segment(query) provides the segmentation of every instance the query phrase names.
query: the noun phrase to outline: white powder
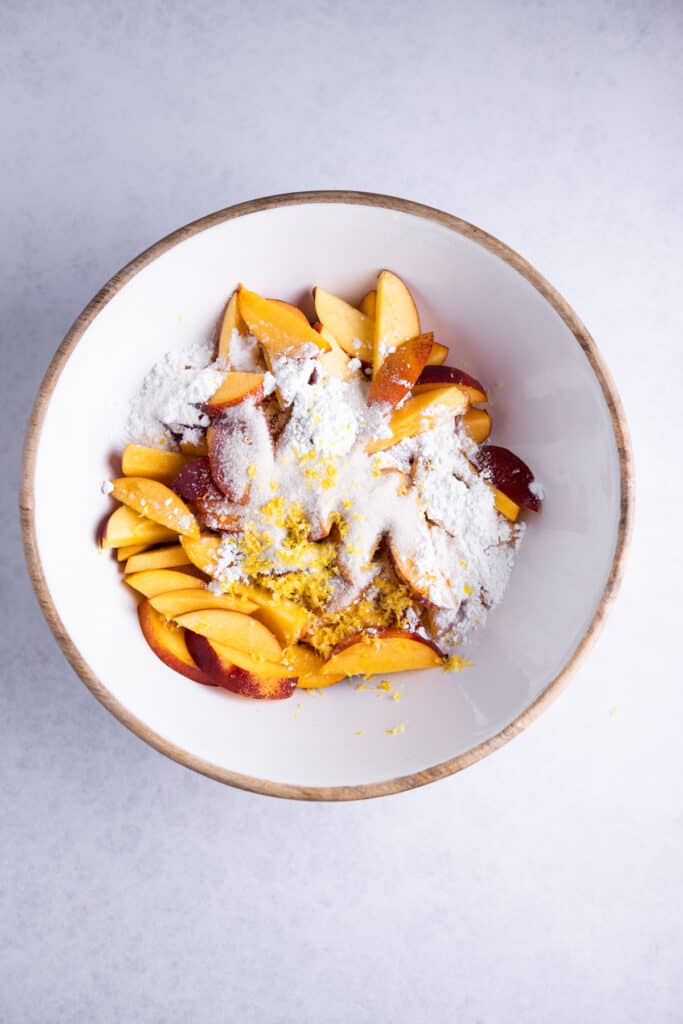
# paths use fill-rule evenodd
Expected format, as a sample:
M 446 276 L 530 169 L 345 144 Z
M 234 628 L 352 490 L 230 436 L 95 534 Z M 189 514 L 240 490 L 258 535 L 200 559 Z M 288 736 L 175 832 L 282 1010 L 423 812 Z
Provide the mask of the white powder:
M 114 488 L 112 482 L 109 480 L 103 480 L 101 486 L 101 490 L 102 494 L 107 495 L 111 493 Z
M 262 553 L 273 573 L 292 572 L 292 565 L 282 556 L 286 531 L 263 509 L 274 496 L 284 499 L 285 507 L 302 506 L 317 538 L 325 537 L 335 520 L 344 526 L 338 548 L 338 576 L 333 577 L 329 611 L 345 608 L 365 591 L 372 595 L 375 575 L 387 571 L 386 563 L 378 564 L 377 555 L 385 538 L 398 575 L 430 606 L 430 629 L 444 652 L 450 653 L 502 598 L 524 528 L 514 527 L 495 510 L 493 492 L 469 462 L 476 446 L 454 422 L 452 410 L 442 408 L 443 424 L 371 456 L 364 451 L 368 440 L 390 436 L 390 407 L 366 404 L 370 383 L 360 374 L 344 381 L 328 374 L 310 349 L 294 358 L 274 357 L 264 377 L 264 391 L 288 406 L 288 420 L 274 448 L 264 408 L 249 400 L 228 409 L 214 423 L 211 457 L 215 482 L 231 501 L 240 501 L 244 523 L 265 541 Z M 158 439 L 158 428 L 201 428 L 203 413 L 196 407 L 218 387 L 223 373 L 204 357 L 167 356 L 146 377 L 131 418 L 136 438 Z M 223 534 L 211 589 L 215 592 L 245 578 L 239 537 Z M 243 338 L 231 354 L 232 368 L 257 366 L 251 342 L 247 359 Z M 404 626 L 427 635 L 415 608 L 405 615 Z
M 245 503 L 253 479 L 258 478 L 262 481 L 268 477 L 273 463 L 273 445 L 267 421 L 262 409 L 251 400 L 245 400 L 237 405 L 227 408 L 213 426 L 211 448 L 211 464 L 213 476 L 218 487 L 230 500 L 241 504 Z
M 234 328 L 231 335 L 229 350 L 229 362 L 231 370 L 243 372 L 258 372 L 264 369 L 260 346 L 256 338 L 251 335 L 243 336 Z
M 173 435 L 179 435 L 190 443 L 196 443 L 202 435 L 199 431 L 208 425 L 209 421 L 201 406 L 206 402 L 222 383 L 224 373 L 213 359 L 213 345 L 197 344 L 182 352 L 169 352 L 151 368 L 143 380 L 140 390 L 132 402 L 127 427 L 127 434 L 130 440 L 143 444 L 174 447 Z
M 290 404 L 302 389 L 303 385 L 307 384 L 318 364 L 314 358 L 308 358 L 292 359 L 282 356 L 271 359 L 271 370 L 277 388 L 283 402 Z

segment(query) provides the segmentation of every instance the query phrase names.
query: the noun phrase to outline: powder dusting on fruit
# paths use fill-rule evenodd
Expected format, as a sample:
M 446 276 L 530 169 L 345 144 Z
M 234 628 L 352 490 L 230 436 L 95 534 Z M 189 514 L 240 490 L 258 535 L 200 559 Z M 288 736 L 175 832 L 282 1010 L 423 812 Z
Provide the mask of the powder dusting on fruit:
M 167 355 L 149 371 L 131 408 L 128 429 L 135 441 L 148 444 L 162 436 L 168 448 L 207 432 L 213 477 L 219 491 L 212 518 L 203 525 L 216 530 L 217 508 L 239 527 L 222 535 L 209 586 L 212 593 L 229 593 L 246 580 L 280 600 L 300 603 L 311 615 L 310 625 L 303 639 L 324 658 L 355 634 L 373 629 L 398 628 L 435 641 L 451 668 L 463 667 L 454 651 L 503 596 L 523 529 L 496 512 L 492 490 L 470 462 L 473 443 L 455 426 L 450 408 L 434 405 L 421 423 L 421 432 L 371 455 L 366 444 L 391 437 L 391 408 L 381 403 L 367 404 L 369 385 L 358 360 L 350 360 L 346 380 L 329 374 L 311 349 L 270 359 L 266 370 L 255 338 L 233 335 L 230 366 L 221 365 L 207 348 Z M 222 382 L 227 370 L 262 371 L 267 379 L 261 402 L 247 399 L 210 418 L 203 407 Z

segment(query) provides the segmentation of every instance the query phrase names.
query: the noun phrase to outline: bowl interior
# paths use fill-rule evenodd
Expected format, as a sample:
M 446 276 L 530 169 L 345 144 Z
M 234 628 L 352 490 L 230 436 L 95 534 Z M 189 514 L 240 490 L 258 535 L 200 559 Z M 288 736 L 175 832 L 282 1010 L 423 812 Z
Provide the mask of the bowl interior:
M 38 549 L 50 594 L 66 631 L 94 674 L 125 709 L 166 741 L 217 768 L 283 784 L 319 787 L 371 785 L 420 771 L 460 755 L 495 735 L 529 707 L 566 665 L 596 614 L 611 567 L 619 524 L 620 480 L 617 446 L 605 397 L 584 351 L 559 315 L 529 281 L 501 258 L 444 224 L 396 209 L 344 203 L 317 202 L 264 209 L 202 229 L 161 254 L 124 284 L 89 325 L 62 371 L 47 408 L 35 465 L 35 518 Z M 354 302 L 370 287 L 382 266 L 404 275 L 415 296 L 424 326 L 450 347 L 450 361 L 479 377 L 490 389 L 495 442 L 512 448 L 532 466 L 548 493 L 541 515 L 528 515 L 528 528 L 505 600 L 465 651 L 476 666 L 460 673 L 412 672 L 392 677 L 403 696 L 398 703 L 381 691 L 355 689 L 346 682 L 314 696 L 297 691 L 292 701 L 262 705 L 197 685 L 168 670 L 147 647 L 137 625 L 134 600 L 109 555 L 97 552 L 94 531 L 111 504 L 100 492 L 100 482 L 117 471 L 112 459 L 123 445 L 127 406 L 148 367 L 168 349 L 214 333 L 228 293 L 239 280 L 266 294 L 308 304 L 311 285 L 318 283 Z M 386 733 L 402 722 L 404 734 Z

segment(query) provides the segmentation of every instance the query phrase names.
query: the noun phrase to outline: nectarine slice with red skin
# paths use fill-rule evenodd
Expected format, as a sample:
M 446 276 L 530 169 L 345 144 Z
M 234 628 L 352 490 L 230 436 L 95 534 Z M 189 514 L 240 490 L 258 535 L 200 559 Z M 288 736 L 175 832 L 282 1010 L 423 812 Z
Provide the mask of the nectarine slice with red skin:
M 320 321 L 335 339 L 344 352 L 352 358 L 357 357 L 363 362 L 372 362 L 374 327 L 374 320 L 335 295 L 317 286 L 313 291 L 316 313 Z
M 374 321 L 376 313 L 376 301 L 377 295 L 376 290 L 373 289 L 366 293 L 361 300 L 358 307 L 361 312 Z
M 272 665 L 273 673 L 253 668 L 241 667 L 231 660 L 232 654 L 229 649 L 200 635 L 187 633 L 187 647 L 192 656 L 208 677 L 217 685 L 236 694 L 253 699 L 270 700 L 286 699 L 292 696 L 297 682 L 296 677 L 283 677 L 283 666 Z
M 403 342 L 420 335 L 420 323 L 417 309 L 409 289 L 403 280 L 391 271 L 383 270 L 378 274 L 375 325 L 373 340 L 373 376 L 377 373 L 386 356 Z
M 346 677 L 359 674 L 369 675 L 378 673 L 433 668 L 443 664 L 444 658 L 436 644 L 418 634 L 398 629 L 379 629 L 373 632 L 364 631 L 354 635 L 336 646 L 322 668 L 325 674 L 342 674 Z
M 190 560 L 180 544 L 175 544 L 154 549 L 150 551 L 146 549 L 141 550 L 138 554 L 131 554 L 128 558 L 124 570 L 125 574 L 155 569 L 167 569 L 190 565 Z
M 374 440 L 366 444 L 366 451 L 371 454 L 387 449 L 402 440 L 425 432 L 467 410 L 468 400 L 466 393 L 456 386 L 452 385 L 421 394 L 411 398 L 393 414 L 389 423 L 392 436 Z
M 274 457 L 272 437 L 262 408 L 248 401 L 242 406 L 236 406 L 208 428 L 207 434 L 211 474 L 218 489 L 231 501 L 237 504 L 247 504 L 250 487 L 250 467 L 258 465 L 262 471 L 268 471 L 268 460 L 272 461 Z
M 443 364 L 447 358 L 450 350 L 445 346 L 437 342 L 434 342 L 430 355 L 427 361 L 427 365 L 432 366 L 437 366 Z
M 488 400 L 486 391 L 478 380 L 459 368 L 448 366 L 434 366 L 426 365 L 416 383 L 414 390 L 416 394 L 443 386 L 447 384 L 454 384 L 460 386 L 467 392 L 470 403 L 482 403 Z
M 212 475 L 209 457 L 190 461 L 178 475 L 173 484 L 173 488 L 180 497 L 193 503 L 196 515 L 201 525 L 211 529 L 229 533 L 237 533 L 242 531 L 242 519 L 235 509 L 228 504 L 225 495 L 217 488 Z
M 230 343 L 232 338 L 233 330 L 237 330 L 239 336 L 246 337 L 248 333 L 248 328 L 240 313 L 237 291 L 234 290 L 226 306 L 219 334 L 217 355 L 229 364 L 230 354 Z
M 149 478 L 170 484 L 188 461 L 188 456 L 178 453 L 135 444 L 128 444 L 124 449 L 122 456 L 122 471 L 124 476 L 132 476 Z
M 398 404 L 412 388 L 423 372 L 433 343 L 433 333 L 426 333 L 401 343 L 395 350 L 387 355 L 374 375 L 367 398 L 368 404 L 383 403 L 392 408 Z
M 166 528 L 151 520 L 142 516 L 124 504 L 111 514 L 104 527 L 100 539 L 100 546 L 105 549 L 140 544 L 149 545 L 177 540 L 177 532 Z
M 282 651 L 282 647 L 273 633 L 258 620 L 240 612 L 217 609 L 208 609 L 181 614 L 175 618 L 179 625 L 226 646 L 243 651 L 253 657 L 272 662 L 279 662 Z
M 534 482 L 534 475 L 526 463 L 509 449 L 494 445 L 484 445 L 472 457 L 472 461 L 484 478 L 490 482 L 516 504 L 534 511 L 540 511 L 541 499 L 529 486 Z
M 465 431 L 471 440 L 480 445 L 487 439 L 490 434 L 492 427 L 492 422 L 491 417 L 487 411 L 479 408 L 469 408 L 465 413 L 462 419 L 462 424 Z
M 205 589 L 205 582 L 199 578 L 188 573 L 173 569 L 151 569 L 124 576 L 124 582 L 148 598 L 174 590 L 193 589 Z
M 322 351 L 328 351 L 328 344 L 310 325 L 300 311 L 294 312 L 284 304 L 267 299 L 239 285 L 239 301 L 240 311 L 251 333 L 271 355 L 296 357 L 302 346 L 311 345 Z
M 152 607 L 148 600 L 143 600 L 138 607 L 138 616 L 141 629 L 148 644 L 153 651 L 168 667 L 194 681 L 205 685 L 214 686 L 219 685 L 202 671 L 189 652 L 186 642 L 184 631 L 174 623 L 169 621 Z
M 187 462 L 176 476 L 172 485 L 173 489 L 178 496 L 187 501 L 195 501 L 208 492 L 214 490 L 220 495 L 212 476 L 209 457 L 200 457 Z
M 309 647 L 303 644 L 296 644 L 285 649 L 282 656 L 282 664 L 297 677 L 297 686 L 304 689 L 314 689 L 326 687 L 337 683 L 345 678 L 344 674 L 336 675 L 324 674 L 323 670 L 324 664 L 324 659 Z
M 112 496 L 135 511 L 162 526 L 179 534 L 194 536 L 199 536 L 199 527 L 191 511 L 173 490 L 158 481 L 142 477 L 121 477 L 112 481 Z
M 241 612 L 245 614 L 250 614 L 257 608 L 256 604 L 246 599 L 224 594 L 214 594 L 206 588 L 171 590 L 150 597 L 150 602 L 157 611 L 169 618 L 173 618 L 191 612 L 209 609 L 217 609 Z

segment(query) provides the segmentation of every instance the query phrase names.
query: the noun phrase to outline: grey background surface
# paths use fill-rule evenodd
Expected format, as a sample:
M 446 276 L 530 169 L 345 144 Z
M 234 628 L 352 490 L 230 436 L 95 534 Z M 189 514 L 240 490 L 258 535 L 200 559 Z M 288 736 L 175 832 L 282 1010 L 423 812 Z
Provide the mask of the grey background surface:
M 683 8 L 678 2 L 631 2 L 329 3 L 36 3 L 5 0 L 0 6 L 2 417 L 2 578 L 0 1020 L 6 1022 L 136 1021 L 343 1022 L 662 1022 L 682 1020 L 683 775 L 681 768 L 680 582 L 681 307 Z M 634 436 L 639 484 L 638 528 L 622 596 L 593 654 L 558 703 L 521 737 L 485 762 L 440 784 L 386 800 L 337 807 L 278 802 L 221 787 L 166 760 L 123 729 L 90 695 L 64 662 L 38 610 L 25 575 L 16 512 L 21 439 L 42 374 L 68 325 L 101 284 L 137 252 L 175 227 L 214 209 L 261 194 L 317 187 L 351 187 L 404 195 L 455 212 L 504 239 L 538 266 L 580 312 L 605 353 L 622 393 Z

